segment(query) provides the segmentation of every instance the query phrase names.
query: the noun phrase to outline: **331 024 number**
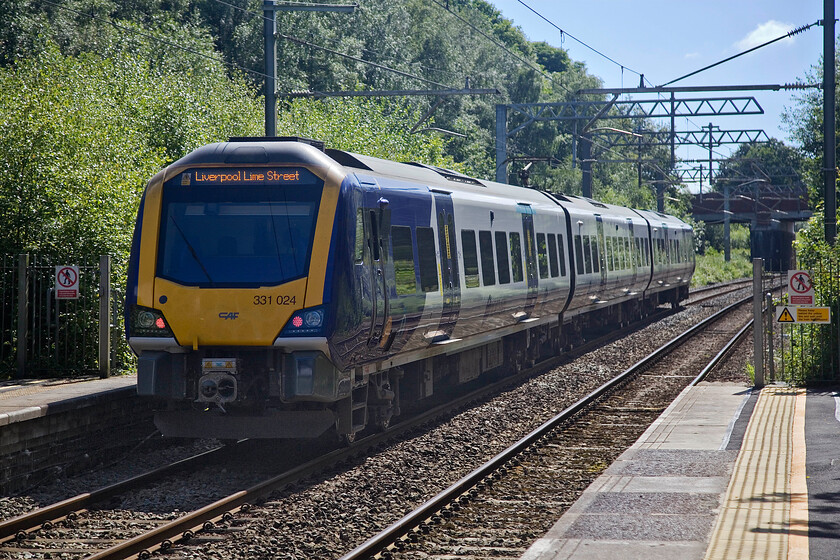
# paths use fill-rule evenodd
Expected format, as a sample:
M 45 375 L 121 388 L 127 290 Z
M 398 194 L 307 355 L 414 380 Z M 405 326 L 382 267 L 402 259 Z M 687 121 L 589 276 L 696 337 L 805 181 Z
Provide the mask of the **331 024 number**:
M 255 295 L 253 298 L 253 305 L 259 306 L 276 304 L 277 305 L 296 305 L 296 296 L 280 295 L 276 296 L 266 295 Z

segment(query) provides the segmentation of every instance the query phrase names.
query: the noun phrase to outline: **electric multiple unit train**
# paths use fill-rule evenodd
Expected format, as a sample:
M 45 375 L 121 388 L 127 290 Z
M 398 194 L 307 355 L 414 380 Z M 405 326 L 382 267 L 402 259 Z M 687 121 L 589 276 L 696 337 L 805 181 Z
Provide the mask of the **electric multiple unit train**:
M 418 163 L 400 163 L 329 149 L 317 142 L 291 138 L 237 139 L 201 147 L 158 173 L 147 185 L 137 217 L 129 267 L 126 312 L 127 340 L 138 357 L 138 393 L 161 400 L 154 422 L 165 436 L 236 438 L 307 438 L 333 430 L 349 440 L 367 426 L 385 427 L 400 410 L 449 387 L 526 366 L 575 344 L 585 330 L 617 328 L 667 302 L 676 307 L 686 297 L 694 265 L 692 229 L 676 217 L 481 180 Z

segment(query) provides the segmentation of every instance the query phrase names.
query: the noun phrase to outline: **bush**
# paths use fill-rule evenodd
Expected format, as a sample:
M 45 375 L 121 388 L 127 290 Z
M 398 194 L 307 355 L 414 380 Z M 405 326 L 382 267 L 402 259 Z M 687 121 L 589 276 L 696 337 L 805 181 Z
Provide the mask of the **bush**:
M 752 277 L 753 267 L 748 249 L 732 249 L 731 254 L 731 259 L 728 263 L 724 259 L 724 254 L 709 246 L 704 255 L 696 255 L 696 269 L 691 282 L 691 286 L 702 286 L 742 278 Z
M 831 308 L 831 325 L 811 324 L 793 325 L 790 338 L 791 344 L 784 354 L 786 373 L 790 381 L 800 384 L 821 380 L 836 379 L 840 372 L 840 347 L 838 343 L 838 334 L 840 322 L 840 247 L 836 244 L 832 246 L 825 242 L 823 214 L 818 210 L 814 216 L 800 232 L 796 242 L 796 249 L 799 261 L 799 268 L 811 271 L 816 306 Z

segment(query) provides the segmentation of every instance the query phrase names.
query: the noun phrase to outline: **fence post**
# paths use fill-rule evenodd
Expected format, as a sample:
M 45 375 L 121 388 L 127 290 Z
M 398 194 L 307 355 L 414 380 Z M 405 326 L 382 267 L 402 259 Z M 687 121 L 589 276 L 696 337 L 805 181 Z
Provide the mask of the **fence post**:
M 110 255 L 101 255 L 99 269 L 100 276 L 99 281 L 99 362 L 100 378 L 107 378 L 110 374 L 110 304 L 111 297 L 110 288 Z
M 755 380 L 754 382 L 756 387 L 763 387 L 765 383 L 763 367 L 763 354 L 764 348 L 763 341 L 764 323 L 762 319 L 762 309 L 764 301 L 762 285 L 763 267 L 763 259 L 759 258 L 753 258 L 753 307 L 754 319 L 753 324 L 754 346 L 754 368 Z
M 26 365 L 26 356 L 28 332 L 28 278 L 29 254 L 20 254 L 18 258 L 18 295 L 17 318 L 17 378 L 21 378 L 25 377 Z
M 772 294 L 768 292 L 765 296 L 766 310 L 766 330 L 768 337 L 768 341 L 767 348 L 768 352 L 767 357 L 767 368 L 769 373 L 768 377 L 771 383 L 777 380 L 775 373 L 774 340 L 774 329 L 775 307 L 773 301 Z

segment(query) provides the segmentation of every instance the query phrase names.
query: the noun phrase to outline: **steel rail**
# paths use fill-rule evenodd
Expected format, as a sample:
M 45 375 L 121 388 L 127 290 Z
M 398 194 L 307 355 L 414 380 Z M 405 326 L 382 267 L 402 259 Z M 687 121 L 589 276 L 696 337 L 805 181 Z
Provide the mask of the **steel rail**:
M 184 459 L 93 491 L 75 496 L 4 521 L 0 522 L 0 542 L 4 542 L 13 537 L 18 539 L 24 536 L 26 531 L 41 525 L 62 520 L 72 513 L 85 509 L 92 504 L 112 497 L 132 488 L 145 484 L 162 476 L 191 467 L 194 463 L 202 461 L 223 451 L 226 447 L 219 447 Z
M 496 456 L 384 530 L 348 553 L 342 556 L 339 560 L 358 560 L 372 557 L 383 550 L 459 497 L 483 481 L 539 440 L 550 435 L 555 428 L 588 407 L 598 399 L 647 367 L 699 332 L 722 318 L 735 308 L 752 300 L 752 295 L 728 306 L 697 324 L 665 344 L 614 378 L 579 400 Z
M 424 412 L 407 421 L 393 426 L 383 432 L 369 436 L 357 441 L 349 447 L 333 451 L 245 490 L 236 493 L 176 519 L 165 525 L 87 557 L 87 560 L 111 560 L 125 558 L 136 554 L 143 558 L 150 556 L 150 551 L 159 548 L 169 548 L 174 537 L 189 538 L 197 528 L 208 522 L 214 523 L 223 516 L 270 494 L 301 478 L 320 472 L 343 460 L 362 455 L 369 450 L 435 419 L 467 405 L 507 386 L 521 382 L 547 367 L 600 346 L 619 337 L 612 333 L 585 343 L 558 357 L 548 359 L 518 373 L 507 377 Z M 670 313 L 655 313 L 637 325 L 643 325 Z
M 754 323 L 754 318 L 751 318 L 740 331 L 733 336 L 730 340 L 704 368 L 695 378 L 690 384 L 693 387 L 705 379 L 708 375 L 729 353 L 746 335 L 752 327 Z

